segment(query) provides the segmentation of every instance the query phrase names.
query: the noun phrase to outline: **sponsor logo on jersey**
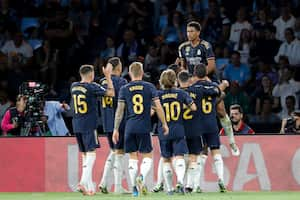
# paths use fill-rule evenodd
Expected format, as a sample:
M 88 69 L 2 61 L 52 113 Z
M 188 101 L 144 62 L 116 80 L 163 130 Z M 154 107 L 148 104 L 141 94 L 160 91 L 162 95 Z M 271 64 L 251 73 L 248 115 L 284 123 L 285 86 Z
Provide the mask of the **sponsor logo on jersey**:
M 199 48 L 197 51 L 197 55 L 200 56 L 201 54 L 201 50 Z

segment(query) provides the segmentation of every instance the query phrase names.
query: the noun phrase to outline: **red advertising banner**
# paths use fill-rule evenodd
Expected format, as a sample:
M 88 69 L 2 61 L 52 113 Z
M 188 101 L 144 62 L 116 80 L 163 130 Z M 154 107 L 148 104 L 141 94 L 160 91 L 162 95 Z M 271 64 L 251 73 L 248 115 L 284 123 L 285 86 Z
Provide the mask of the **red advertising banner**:
M 81 171 L 81 157 L 74 137 L 54 137 L 52 138 L 0 138 L 0 192 L 61 192 L 74 191 L 79 180 Z M 272 191 L 285 190 L 300 190 L 300 136 L 270 135 L 264 136 L 238 136 L 236 139 L 241 151 L 240 157 L 235 157 L 231 155 L 226 136 L 221 138 L 223 144 L 221 150 L 224 161 L 224 170 L 225 182 L 229 190 L 237 191 L 252 190 Z M 97 152 L 97 159 L 94 169 L 93 180 L 97 185 L 100 181 L 106 157 L 109 153 L 109 149 L 107 141 L 105 137 L 100 137 L 101 148 Z M 217 180 L 210 156 L 205 166 L 204 173 L 201 179 L 203 191 L 218 191 Z M 154 151 L 154 167 L 149 176 L 147 182 L 150 189 L 156 181 L 156 172 L 159 159 L 159 150 L 158 141 L 155 136 L 153 139 Z M 125 187 L 130 183 L 127 171 L 127 160 L 125 158 L 123 183 Z M 109 183 L 111 186 L 113 178 L 112 176 Z

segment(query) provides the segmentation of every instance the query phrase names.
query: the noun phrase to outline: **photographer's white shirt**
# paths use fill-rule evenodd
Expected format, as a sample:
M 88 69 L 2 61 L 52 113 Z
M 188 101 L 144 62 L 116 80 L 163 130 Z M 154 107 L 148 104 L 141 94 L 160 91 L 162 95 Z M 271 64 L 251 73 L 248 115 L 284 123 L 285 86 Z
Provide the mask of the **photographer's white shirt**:
M 62 113 L 66 111 L 63 107 L 62 109 L 61 103 L 58 101 L 46 101 L 45 104 L 44 110 L 44 114 L 48 117 L 47 121 L 49 129 L 50 129 L 52 136 L 66 136 L 67 133 L 69 133 L 69 131 L 66 126 L 63 118 Z

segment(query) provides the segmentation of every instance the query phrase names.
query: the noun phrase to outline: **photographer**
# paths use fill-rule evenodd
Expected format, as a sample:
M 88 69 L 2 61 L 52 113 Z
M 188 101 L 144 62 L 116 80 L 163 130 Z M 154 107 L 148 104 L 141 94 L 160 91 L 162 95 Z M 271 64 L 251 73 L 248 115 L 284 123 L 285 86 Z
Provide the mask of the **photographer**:
M 23 96 L 19 95 L 17 98 L 16 107 L 13 107 L 7 110 L 3 118 L 1 123 L 1 127 L 3 131 L 3 135 L 6 136 L 20 136 L 21 129 L 23 125 L 24 119 L 24 113 L 26 106 L 26 98 Z
M 288 118 L 282 120 L 281 131 L 280 129 L 280 134 L 300 134 L 300 110 L 296 110 L 292 113 L 292 117 Z

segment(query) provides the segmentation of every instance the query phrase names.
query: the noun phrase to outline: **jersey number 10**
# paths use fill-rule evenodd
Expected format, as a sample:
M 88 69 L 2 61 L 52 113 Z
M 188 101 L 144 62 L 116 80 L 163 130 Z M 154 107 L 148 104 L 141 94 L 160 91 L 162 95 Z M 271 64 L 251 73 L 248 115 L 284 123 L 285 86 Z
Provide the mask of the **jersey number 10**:
M 177 121 L 179 118 L 181 110 L 180 103 L 176 101 L 174 101 L 170 103 L 163 103 L 163 106 L 165 111 L 166 121 L 169 122 L 172 120 L 173 121 Z

